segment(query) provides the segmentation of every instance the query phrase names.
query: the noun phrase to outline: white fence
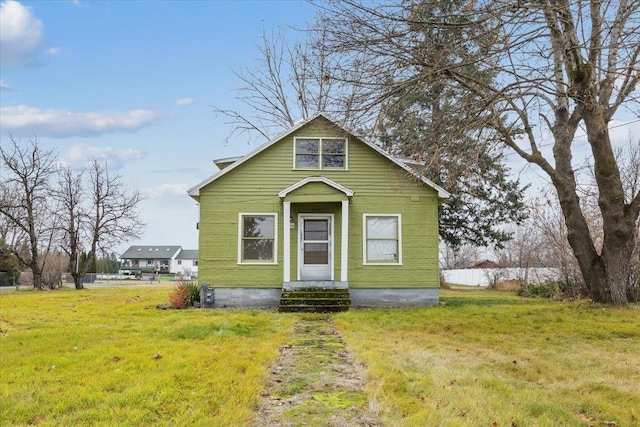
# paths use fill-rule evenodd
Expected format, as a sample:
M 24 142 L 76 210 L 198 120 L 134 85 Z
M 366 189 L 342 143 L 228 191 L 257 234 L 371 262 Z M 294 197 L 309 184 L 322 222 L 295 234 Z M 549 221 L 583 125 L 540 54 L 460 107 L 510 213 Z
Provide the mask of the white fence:
M 560 270 L 552 268 L 488 268 L 484 269 L 466 269 L 444 270 L 441 271 L 446 283 L 455 285 L 478 286 L 487 286 L 493 283 L 498 283 L 513 280 L 518 280 L 525 284 L 530 284 L 543 283 L 548 281 L 557 280 L 561 278 Z

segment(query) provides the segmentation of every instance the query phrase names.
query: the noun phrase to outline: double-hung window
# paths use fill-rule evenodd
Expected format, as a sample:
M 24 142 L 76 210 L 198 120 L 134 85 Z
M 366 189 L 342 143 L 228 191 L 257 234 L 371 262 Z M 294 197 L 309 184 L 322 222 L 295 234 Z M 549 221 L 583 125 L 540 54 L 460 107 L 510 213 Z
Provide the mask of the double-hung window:
M 238 264 L 276 264 L 277 242 L 277 213 L 239 213 L 239 220 L 238 257 Z
M 347 169 L 347 140 L 344 138 L 295 138 L 294 141 L 294 167 L 297 169 Z
M 401 218 L 400 214 L 363 214 L 363 258 L 364 264 L 376 264 L 397 265 L 402 264 L 402 247 Z

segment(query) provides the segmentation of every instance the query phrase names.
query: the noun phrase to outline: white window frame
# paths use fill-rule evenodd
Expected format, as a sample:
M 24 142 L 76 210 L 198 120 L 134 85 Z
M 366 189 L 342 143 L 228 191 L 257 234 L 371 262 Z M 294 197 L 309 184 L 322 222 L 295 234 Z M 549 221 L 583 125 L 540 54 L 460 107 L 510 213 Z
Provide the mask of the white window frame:
M 363 213 L 363 231 L 362 235 L 363 245 L 363 265 L 390 266 L 395 266 L 402 265 L 402 227 L 401 214 L 391 214 L 369 213 Z M 368 261 L 367 246 L 368 239 L 367 230 L 367 222 L 368 218 L 378 218 L 381 217 L 394 217 L 397 221 L 397 231 L 398 237 L 397 241 L 398 247 L 397 262 L 373 261 Z
M 238 231 L 237 254 L 237 265 L 277 265 L 278 243 L 278 212 L 240 212 L 238 215 Z M 253 260 L 249 261 L 245 261 L 242 259 L 243 225 L 244 223 L 242 218 L 246 216 L 272 216 L 274 219 L 273 223 L 274 227 L 273 260 L 269 261 L 257 261 Z
M 294 137 L 293 142 L 293 170 L 328 170 L 343 171 L 348 170 L 348 153 L 349 139 L 345 137 L 299 137 Z M 322 149 L 322 140 L 337 140 L 339 139 L 344 141 L 344 163 L 343 167 L 322 167 L 322 161 L 323 154 Z M 318 159 L 318 163 L 317 167 L 306 166 L 300 167 L 296 166 L 297 150 L 297 139 L 314 140 L 318 140 L 319 146 Z

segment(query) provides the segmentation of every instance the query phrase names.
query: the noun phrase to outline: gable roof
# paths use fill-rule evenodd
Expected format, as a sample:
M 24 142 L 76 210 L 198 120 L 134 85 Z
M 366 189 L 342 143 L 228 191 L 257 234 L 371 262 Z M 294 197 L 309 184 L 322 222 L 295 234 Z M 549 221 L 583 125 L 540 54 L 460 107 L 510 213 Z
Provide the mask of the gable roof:
M 177 259 L 183 259 L 188 260 L 186 259 L 198 260 L 199 253 L 198 250 L 192 250 L 182 249 L 176 258 Z
M 178 252 L 182 250 L 181 246 L 158 246 L 151 245 L 147 246 L 132 246 L 120 256 L 120 259 L 169 259 L 174 257 Z
M 243 157 L 191 188 L 187 191 L 188 195 L 194 198 L 200 197 L 200 189 L 228 173 L 234 169 L 289 135 L 311 122 L 321 117 L 338 127 L 343 131 L 351 135 L 355 135 L 327 117 L 323 113 L 319 113 L 308 119 L 300 122 L 293 127 L 269 141 L 258 147 Z M 403 162 L 397 159 L 376 145 L 361 138 L 357 138 L 362 142 L 413 176 L 421 181 L 428 186 L 437 191 L 439 198 L 444 199 L 449 198 L 450 194 L 444 189 L 425 177 L 419 174 Z

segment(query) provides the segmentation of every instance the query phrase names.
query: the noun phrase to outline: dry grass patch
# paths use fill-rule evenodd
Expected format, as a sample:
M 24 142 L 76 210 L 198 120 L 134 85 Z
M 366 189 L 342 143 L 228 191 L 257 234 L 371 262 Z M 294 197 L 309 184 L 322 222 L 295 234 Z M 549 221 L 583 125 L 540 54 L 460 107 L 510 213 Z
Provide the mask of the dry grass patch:
M 257 311 L 157 310 L 156 305 L 167 301 L 170 288 L 145 286 L 141 287 L 97 288 L 82 291 L 64 290 L 52 292 L 11 292 L 0 294 L 0 416 L 2 425 L 198 425 L 240 426 L 248 422 L 266 379 L 267 367 L 277 358 L 278 350 L 291 331 L 295 318 Z
M 370 400 L 377 403 L 381 419 L 388 426 L 442 425 L 447 426 L 538 426 L 557 425 L 570 426 L 603 425 L 608 421 L 620 426 L 640 425 L 640 357 L 640 306 L 612 309 L 583 303 L 562 303 L 519 298 L 510 293 L 481 291 L 442 291 L 443 306 L 426 309 L 364 310 L 337 315 L 336 322 L 347 345 L 367 367 L 367 392 Z

